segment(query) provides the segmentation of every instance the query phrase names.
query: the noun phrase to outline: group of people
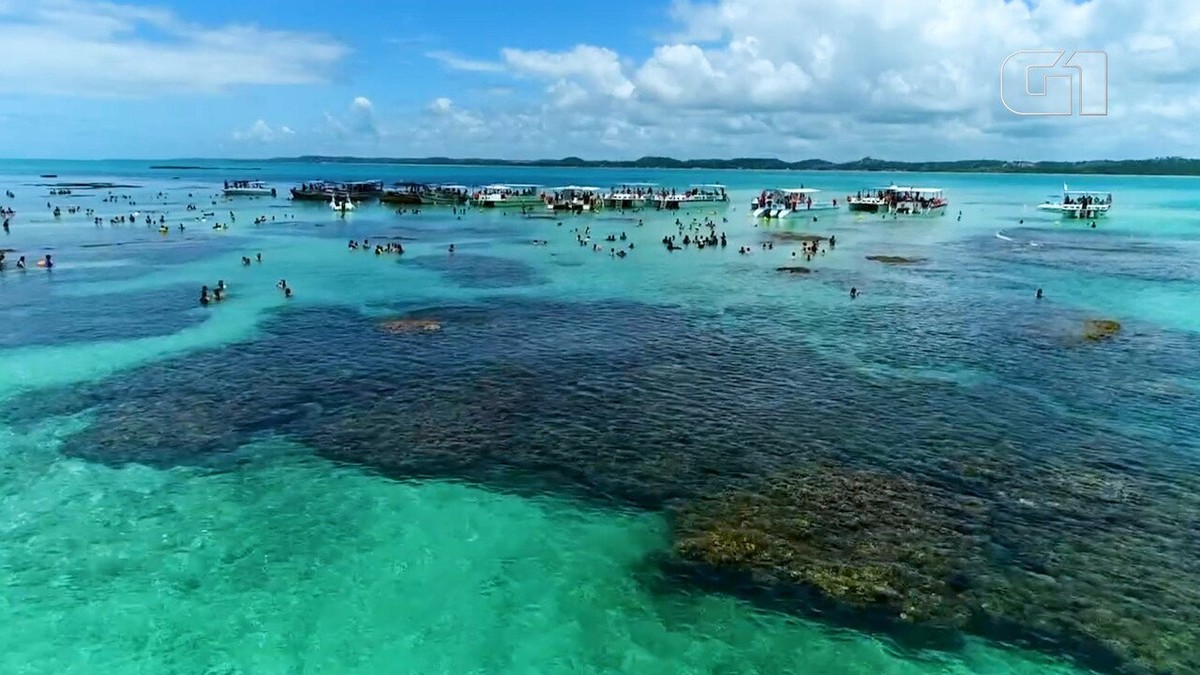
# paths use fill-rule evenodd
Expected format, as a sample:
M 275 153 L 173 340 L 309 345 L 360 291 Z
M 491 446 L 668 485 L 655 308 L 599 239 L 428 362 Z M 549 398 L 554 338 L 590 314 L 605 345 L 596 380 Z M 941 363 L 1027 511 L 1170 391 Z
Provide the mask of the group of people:
M 50 254 L 46 254 L 42 260 L 38 262 L 37 266 L 48 270 L 54 268 L 54 263 Z M 26 256 L 20 255 L 15 264 L 16 269 L 21 270 L 27 269 Z M 6 252 L 0 249 L 0 272 L 7 268 Z

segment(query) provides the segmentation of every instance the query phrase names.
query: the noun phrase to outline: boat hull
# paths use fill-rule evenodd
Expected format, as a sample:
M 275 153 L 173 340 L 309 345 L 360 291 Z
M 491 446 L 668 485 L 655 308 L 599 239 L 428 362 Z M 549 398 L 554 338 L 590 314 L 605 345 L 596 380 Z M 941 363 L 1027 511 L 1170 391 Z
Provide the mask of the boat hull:
M 886 209 L 886 205 L 881 203 L 865 203 L 852 201 L 848 203 L 849 210 L 852 212 L 869 213 L 878 213 Z
M 536 208 L 545 204 L 538 196 L 531 198 L 482 199 L 472 200 L 471 204 L 477 208 L 492 209 Z
M 424 196 L 414 193 L 385 193 L 379 197 L 379 201 L 383 203 L 401 205 L 421 205 L 426 203 Z
M 273 197 L 277 195 L 277 191 L 273 188 L 230 188 L 223 190 L 223 194 L 228 197 L 240 196 L 251 197 Z
M 1085 219 L 1101 217 L 1107 215 L 1109 209 L 1106 204 L 1103 208 L 1099 207 L 1086 208 L 1080 207 L 1071 208 L 1073 205 L 1049 204 L 1043 204 L 1036 207 L 1040 210 L 1053 212 L 1057 212 L 1061 217 L 1072 219 Z

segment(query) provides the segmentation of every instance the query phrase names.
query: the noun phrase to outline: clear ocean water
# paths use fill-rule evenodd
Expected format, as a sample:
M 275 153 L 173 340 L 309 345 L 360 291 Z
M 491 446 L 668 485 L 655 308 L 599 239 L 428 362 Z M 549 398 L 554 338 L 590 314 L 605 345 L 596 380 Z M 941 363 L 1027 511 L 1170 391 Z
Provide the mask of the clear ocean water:
M 593 170 L 187 161 L 194 169 L 153 169 L 154 162 L 0 162 L 0 205 L 14 208 L 0 295 L 0 673 L 969 673 L 1196 672 L 1200 667 L 1200 503 L 1200 180 L 1194 178 Z M 292 184 L 317 178 L 598 185 L 724 183 L 734 196 L 727 208 L 549 216 L 426 208 L 418 214 L 367 204 L 346 215 L 284 198 Z M 836 197 L 890 182 L 944 187 L 952 205 L 945 217 L 896 220 L 829 211 L 766 226 L 751 219 L 748 202 L 763 187 L 815 186 Z M 1062 186 L 1113 191 L 1116 206 L 1095 228 L 1037 212 Z M 660 240 L 680 232 L 710 218 L 730 245 L 667 252 Z M 221 198 L 223 179 L 259 179 L 279 188 L 280 198 Z M 799 235 L 836 235 L 838 245 L 804 262 Z M 404 243 L 404 256 L 347 250 L 350 239 Z M 719 552 L 721 537 L 753 530 L 758 552 Z M 385 331 L 382 323 L 400 317 L 436 322 L 440 330 Z M 201 308 L 199 287 L 227 282 L 228 299 Z M 1119 333 L 1088 340 L 1088 320 L 1119 321 Z M 866 570 L 883 574 L 865 602 L 853 592 Z M 917 607 L 955 615 L 954 621 L 923 621 Z M 51 195 L 63 183 L 115 183 Z M 878 255 L 911 257 L 912 265 L 868 260 Z M 576 242 L 586 227 L 603 252 Z M 57 264 L 49 271 L 31 265 L 49 252 Z M 289 300 L 275 287 L 282 278 L 296 291 Z M 622 259 L 608 248 L 635 243 Z

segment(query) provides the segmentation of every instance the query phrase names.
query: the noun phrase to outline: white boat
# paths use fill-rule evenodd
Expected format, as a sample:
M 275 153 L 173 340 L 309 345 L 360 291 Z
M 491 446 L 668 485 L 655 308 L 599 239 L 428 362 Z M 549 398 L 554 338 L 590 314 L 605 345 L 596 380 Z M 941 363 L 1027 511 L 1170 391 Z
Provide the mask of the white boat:
M 862 189 L 855 195 L 848 195 L 847 202 L 850 211 L 855 212 L 876 213 L 887 212 L 889 208 L 888 195 L 895 186 Z
M 729 199 L 725 186 L 718 184 L 699 184 L 690 186 L 686 192 L 680 193 L 660 194 L 657 203 L 658 208 L 669 210 L 694 207 L 711 206 L 728 203 Z
M 939 188 L 901 187 L 894 184 L 883 188 L 868 189 L 847 198 L 850 211 L 901 215 L 944 215 L 948 206 L 943 190 Z
M 893 186 L 891 195 L 892 199 L 890 213 L 897 215 L 944 215 L 948 206 L 948 201 L 944 196 L 944 190 L 937 188 L 898 187 Z
M 544 205 L 543 198 L 539 193 L 537 184 L 495 184 L 482 187 L 473 194 L 470 205 L 481 208 L 534 208 Z
M 228 197 L 235 196 L 269 196 L 273 197 L 277 194 L 276 189 L 268 186 L 263 181 L 226 181 L 224 184 L 223 194 Z
M 785 218 L 797 212 L 834 210 L 838 208 L 837 200 L 815 202 L 812 197 L 820 192 L 819 189 L 803 188 L 795 188 L 764 190 L 751 204 L 752 214 L 758 218 Z
M 342 195 L 333 195 L 329 203 L 329 207 L 333 210 L 338 211 L 343 213 L 354 210 L 355 206 L 348 196 Z
M 1092 191 L 1070 190 L 1064 183 L 1061 201 L 1048 201 L 1036 207 L 1040 210 L 1057 212 L 1068 218 L 1093 218 L 1106 215 L 1112 206 L 1112 193 L 1105 191 Z
M 578 213 L 589 211 L 598 211 L 602 205 L 601 188 L 577 186 L 576 185 L 551 188 L 543 197 L 547 209 L 554 211 L 568 211 Z
M 656 192 L 657 184 L 649 183 L 628 183 L 613 188 L 610 192 L 603 197 L 603 206 L 612 209 L 634 209 L 643 208 L 654 204 L 657 197 Z

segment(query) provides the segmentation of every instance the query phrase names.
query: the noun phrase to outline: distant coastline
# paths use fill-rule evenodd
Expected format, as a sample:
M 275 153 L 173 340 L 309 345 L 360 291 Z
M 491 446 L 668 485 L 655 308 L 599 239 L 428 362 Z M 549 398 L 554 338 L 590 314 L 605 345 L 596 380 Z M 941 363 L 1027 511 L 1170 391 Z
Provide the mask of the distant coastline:
M 1200 176 L 1200 159 L 1173 157 L 1126 160 L 1093 160 L 1074 162 L 979 160 L 916 162 L 889 161 L 867 157 L 857 160 L 840 163 L 817 159 L 789 162 L 772 158 L 699 159 L 681 160 L 669 157 L 649 156 L 634 160 L 587 160 L 576 157 L 558 159 L 516 160 L 436 157 L 414 158 L 375 158 L 332 156 L 302 156 L 265 160 L 269 162 L 305 162 L 339 164 L 423 165 L 442 166 L 494 166 L 556 168 L 702 169 L 719 170 L 798 171 L 839 171 L 981 173 Z

